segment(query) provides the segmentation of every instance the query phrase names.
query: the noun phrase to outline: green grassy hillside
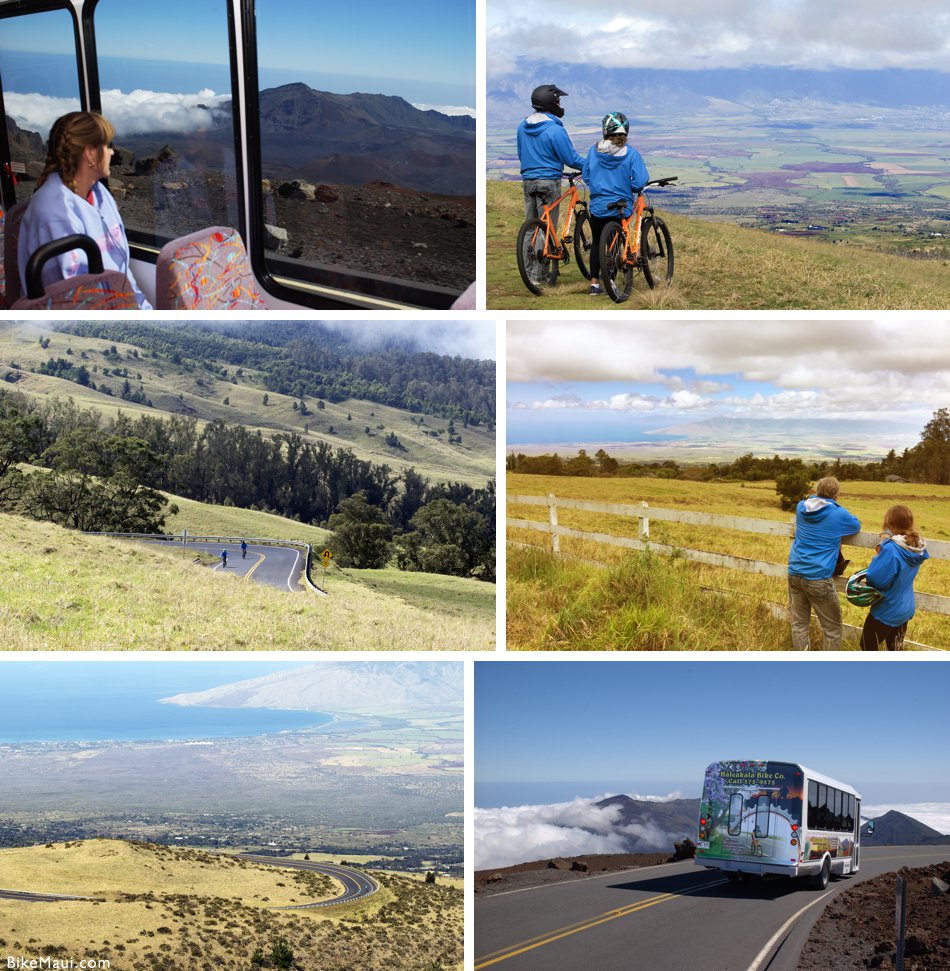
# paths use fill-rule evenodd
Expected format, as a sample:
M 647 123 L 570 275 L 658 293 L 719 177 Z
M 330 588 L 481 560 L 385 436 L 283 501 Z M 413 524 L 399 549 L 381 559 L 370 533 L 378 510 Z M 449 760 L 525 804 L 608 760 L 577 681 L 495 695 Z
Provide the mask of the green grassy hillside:
M 606 296 L 589 297 L 586 284 L 572 260 L 554 291 L 537 297 L 527 291 L 518 273 L 515 246 L 518 230 L 525 217 L 521 183 L 492 181 L 487 184 L 487 302 L 489 308 L 546 310 L 735 309 L 939 309 L 950 307 L 950 262 L 937 260 L 920 261 L 821 242 L 788 238 L 724 223 L 704 222 L 661 212 L 672 232 L 676 268 L 672 284 L 650 291 L 638 273 L 630 300 L 617 305 Z M 662 208 L 662 191 L 654 192 L 652 201 Z
M 248 367 L 240 377 L 229 367 L 236 384 L 202 368 L 193 370 L 176 365 L 166 358 L 153 359 L 130 344 L 60 333 L 40 323 L 0 324 L 0 378 L 18 364 L 19 380 L 8 386 L 28 395 L 72 397 L 81 407 L 98 409 L 104 414 L 189 415 L 204 423 L 218 419 L 269 434 L 294 431 L 311 441 L 323 440 L 334 447 L 348 447 L 360 458 L 399 469 L 410 466 L 432 481 L 462 481 L 480 487 L 495 473 L 495 435 L 483 426 L 457 427 L 462 443 L 448 443 L 448 419 L 416 414 L 367 401 L 326 402 L 320 410 L 313 399 L 308 402 L 309 414 L 303 416 L 294 410 L 295 398 L 269 391 L 266 406 L 260 374 Z M 63 358 L 97 372 L 90 375 L 97 385 L 104 383 L 116 394 L 116 398 L 57 377 L 29 373 L 51 358 Z M 151 400 L 154 407 L 118 399 L 125 377 L 103 374 L 103 367 L 111 370 L 128 368 L 130 384 Z M 387 447 L 385 437 L 394 432 L 404 448 Z M 114 345 L 120 358 L 105 354 Z M 38 341 L 41 337 L 50 341 L 45 349 Z
M 373 872 L 382 889 L 361 903 L 291 912 L 274 908 L 333 897 L 335 882 L 319 875 L 255 864 L 194 850 L 112 840 L 91 840 L 0 851 L 5 887 L 43 890 L 95 899 L 40 904 L 0 899 L 0 936 L 5 954 L 28 961 L 42 957 L 62 961 L 86 959 L 106 960 L 114 971 L 170 971 L 252 967 L 252 955 L 258 950 L 269 960 L 275 941 L 284 940 L 293 954 L 293 967 L 313 971 L 336 971 L 341 968 L 462 968 L 462 889 Z
M 326 581 L 327 598 L 311 592 L 294 594 L 213 572 L 191 554 L 92 536 L 7 514 L 0 514 L 0 546 L 5 552 L 0 562 L 0 640 L 5 650 L 430 650 L 493 649 L 495 633 L 495 586 L 474 580 L 385 570 L 332 571 Z M 224 509 L 228 526 L 259 527 L 261 514 Z M 191 517 L 187 506 L 176 525 L 196 523 L 223 524 L 213 509 Z M 283 529 L 307 539 L 312 532 L 290 523 Z M 272 533 L 282 528 L 271 519 L 265 524 Z
M 604 649 L 791 649 L 789 623 L 772 609 L 788 605 L 785 580 L 658 555 L 647 557 L 602 544 L 562 536 L 560 561 L 509 545 L 507 565 L 507 640 L 509 648 Z M 626 504 L 645 501 L 656 507 L 788 522 L 793 518 L 778 507 L 774 482 L 697 482 L 651 478 L 581 478 L 509 474 L 507 479 L 508 517 L 547 522 L 545 507 L 518 505 L 517 495 L 543 496 L 552 493 L 560 497 Z M 878 531 L 887 508 L 894 503 L 908 504 L 925 539 L 950 540 L 950 487 L 876 482 L 842 482 L 841 502 L 861 519 L 864 531 Z M 790 539 L 726 529 L 652 520 L 649 535 L 655 543 L 744 557 L 776 564 L 787 564 Z M 635 538 L 638 522 L 620 516 L 563 509 L 558 511 L 558 524 L 589 532 Z M 936 648 L 950 649 L 950 617 L 919 610 L 909 625 L 908 638 Z M 922 567 L 915 586 L 918 591 L 945 595 L 950 587 L 950 561 L 931 559 Z M 550 549 L 548 538 L 539 532 L 508 528 L 508 540 Z M 867 565 L 872 551 L 846 546 L 849 574 Z M 867 610 L 848 604 L 842 596 L 843 622 L 860 628 Z M 583 563 L 583 558 L 607 564 L 607 570 Z M 812 638 L 813 646 L 821 643 L 816 626 Z

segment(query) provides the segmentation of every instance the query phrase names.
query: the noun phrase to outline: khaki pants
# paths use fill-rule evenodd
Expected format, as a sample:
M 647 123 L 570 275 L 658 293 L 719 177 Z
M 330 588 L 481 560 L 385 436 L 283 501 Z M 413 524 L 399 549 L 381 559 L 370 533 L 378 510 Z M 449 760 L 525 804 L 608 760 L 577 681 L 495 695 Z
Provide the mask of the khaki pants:
M 823 632 L 823 650 L 840 650 L 842 634 L 842 621 L 839 597 L 832 578 L 813 580 L 789 574 L 788 581 L 793 650 L 810 650 L 809 629 L 811 610 L 814 610 Z

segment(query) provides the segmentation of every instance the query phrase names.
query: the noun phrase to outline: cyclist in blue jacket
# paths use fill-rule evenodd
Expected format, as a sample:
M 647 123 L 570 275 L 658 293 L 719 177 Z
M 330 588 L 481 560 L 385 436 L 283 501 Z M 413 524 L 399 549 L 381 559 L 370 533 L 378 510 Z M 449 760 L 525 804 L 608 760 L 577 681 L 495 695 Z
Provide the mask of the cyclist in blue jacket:
M 584 161 L 574 148 L 569 135 L 560 119 L 565 115 L 559 99 L 568 94 L 554 85 L 540 85 L 533 90 L 531 100 L 534 111 L 519 124 L 517 131 L 517 150 L 521 165 L 526 219 L 540 218 L 544 206 L 554 201 L 561 193 L 561 176 L 565 167 L 581 170 Z M 552 215 L 556 224 L 558 214 L 556 209 Z M 536 198 L 534 192 L 541 193 Z
M 600 270 L 600 241 L 603 229 L 609 222 L 624 218 L 632 213 L 635 195 L 650 179 L 640 153 L 627 144 L 629 121 L 622 112 L 609 112 L 602 120 L 603 139 L 592 146 L 584 162 L 583 177 L 590 190 L 589 220 L 592 235 L 590 295 L 599 295 L 604 292 L 599 282 Z M 622 213 L 608 206 L 622 199 L 626 204 Z
M 789 556 L 788 581 L 793 649 L 806 650 L 810 649 L 809 630 L 811 610 L 815 611 L 822 629 L 824 651 L 841 649 L 842 623 L 840 603 L 833 579 L 843 537 L 860 532 L 861 521 L 837 503 L 841 483 L 834 477 L 826 477 L 817 482 L 815 494 L 799 502 L 796 511 L 795 535 Z
M 867 583 L 883 594 L 883 599 L 872 606 L 863 628 L 861 644 L 862 650 L 879 650 L 882 643 L 889 650 L 902 650 L 908 622 L 914 615 L 916 607 L 913 585 L 920 567 L 929 556 L 924 541 L 915 528 L 911 509 L 902 505 L 894 505 L 886 512 L 880 543 L 867 571 Z

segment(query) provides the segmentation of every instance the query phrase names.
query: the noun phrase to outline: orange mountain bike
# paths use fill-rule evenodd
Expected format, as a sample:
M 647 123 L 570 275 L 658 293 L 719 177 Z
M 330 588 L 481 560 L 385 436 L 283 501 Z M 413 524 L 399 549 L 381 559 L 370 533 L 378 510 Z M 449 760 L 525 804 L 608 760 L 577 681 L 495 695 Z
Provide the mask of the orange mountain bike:
M 520 275 L 527 289 L 538 296 L 557 283 L 561 264 L 570 262 L 569 244 L 573 244 L 574 257 L 584 279 L 590 279 L 589 263 L 592 241 L 586 199 L 581 198 L 577 183 L 581 182 L 580 173 L 564 173 L 562 177 L 569 179 L 569 187 L 554 202 L 544 206 L 541 217 L 526 220 L 520 228 L 517 240 L 517 259 Z M 567 207 L 562 229 L 559 236 L 555 214 L 559 206 L 566 201 Z M 534 192 L 534 197 L 540 197 L 542 192 Z
M 670 232 L 664 221 L 655 214 L 653 207 L 647 204 L 643 189 L 652 185 L 664 187 L 676 181 L 678 177 L 669 177 L 649 182 L 639 190 L 631 215 L 604 226 L 600 241 L 601 278 L 608 295 L 616 302 L 624 302 L 632 292 L 634 271 L 641 270 L 648 285 L 652 289 L 660 282 L 672 280 L 674 265 L 673 247 Z M 620 200 L 607 207 L 622 213 L 626 206 L 626 201 Z

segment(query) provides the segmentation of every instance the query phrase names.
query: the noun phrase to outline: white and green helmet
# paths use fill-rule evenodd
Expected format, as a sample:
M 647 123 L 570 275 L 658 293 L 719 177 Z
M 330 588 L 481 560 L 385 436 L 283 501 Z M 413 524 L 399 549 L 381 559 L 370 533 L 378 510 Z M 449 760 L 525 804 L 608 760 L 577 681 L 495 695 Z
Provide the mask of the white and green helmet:
M 604 116 L 602 123 L 602 131 L 605 138 L 610 136 L 619 134 L 626 135 L 629 133 L 629 120 L 622 112 L 610 112 Z
M 867 570 L 862 570 L 855 573 L 849 578 L 846 588 L 846 597 L 849 602 L 858 606 L 870 607 L 882 601 L 885 597 L 882 593 L 867 582 Z

